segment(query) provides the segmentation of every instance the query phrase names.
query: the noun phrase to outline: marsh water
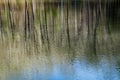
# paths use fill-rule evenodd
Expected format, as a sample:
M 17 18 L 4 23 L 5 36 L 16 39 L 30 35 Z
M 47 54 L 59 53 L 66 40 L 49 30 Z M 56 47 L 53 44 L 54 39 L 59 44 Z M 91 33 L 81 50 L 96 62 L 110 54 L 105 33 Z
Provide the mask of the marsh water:
M 120 14 L 119 16 L 120 10 L 118 2 L 104 3 L 85 2 L 59 3 L 31 3 L 27 2 L 20 4 L 15 5 L 8 2 L 7 4 L 1 4 L 0 9 L 0 80 L 120 80 L 120 37 L 119 39 L 120 33 Z

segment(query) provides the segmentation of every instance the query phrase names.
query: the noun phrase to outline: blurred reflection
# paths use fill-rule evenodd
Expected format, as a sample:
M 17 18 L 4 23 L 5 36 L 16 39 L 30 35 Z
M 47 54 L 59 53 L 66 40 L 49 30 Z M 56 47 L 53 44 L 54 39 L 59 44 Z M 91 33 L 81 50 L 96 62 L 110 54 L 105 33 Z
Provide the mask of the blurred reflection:
M 15 2 L 7 1 L 3 3 L 0 3 L 0 80 L 120 80 L 120 43 L 119 45 L 120 40 L 119 36 L 120 36 L 119 30 L 120 22 L 120 14 L 119 16 L 120 10 L 119 1 L 113 1 L 103 0 L 105 1 L 98 0 L 97 2 L 88 0 L 82 1 L 72 0 L 68 2 L 46 2 L 37 2 L 37 0 L 30 1 L 26 0 L 23 2 Z

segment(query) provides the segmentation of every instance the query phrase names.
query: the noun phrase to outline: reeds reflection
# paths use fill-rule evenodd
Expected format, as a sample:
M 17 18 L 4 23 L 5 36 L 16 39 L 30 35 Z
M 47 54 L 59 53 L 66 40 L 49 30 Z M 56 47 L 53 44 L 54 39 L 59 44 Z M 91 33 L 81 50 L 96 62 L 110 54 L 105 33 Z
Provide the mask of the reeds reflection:
M 119 50 L 120 45 L 119 44 L 120 40 L 119 35 L 120 35 L 119 31 L 120 21 L 120 5 L 119 7 L 120 2 L 118 0 L 114 1 L 103 0 L 91 1 L 87 0 L 83 1 L 82 0 L 78 1 L 77 0 L 73 1 L 74 0 L 61 1 L 55 2 L 51 0 L 51 1 L 26 0 L 18 1 L 2 0 L 0 3 L 0 80 L 17 80 L 15 79 L 22 80 L 107 80 L 105 79 L 112 80 L 119 80 L 120 78 L 119 68 L 120 68 L 120 60 L 119 56 L 120 48 Z

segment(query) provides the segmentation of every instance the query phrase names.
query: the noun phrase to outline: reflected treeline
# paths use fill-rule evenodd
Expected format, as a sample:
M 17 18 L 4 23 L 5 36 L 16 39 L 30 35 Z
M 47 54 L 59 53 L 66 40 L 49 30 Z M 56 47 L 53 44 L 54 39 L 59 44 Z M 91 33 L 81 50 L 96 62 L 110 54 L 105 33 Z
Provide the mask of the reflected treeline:
M 9 60 L 15 56 L 17 60 L 21 59 L 22 54 L 23 56 L 40 55 L 44 53 L 47 55 L 51 55 L 55 47 L 59 50 L 57 51 L 62 51 L 66 53 L 69 55 L 70 59 L 73 60 L 77 57 L 81 56 L 85 56 L 89 59 L 91 60 L 100 55 L 117 55 L 120 51 L 119 49 L 120 45 L 118 44 L 120 41 L 119 34 L 120 12 L 120 5 L 119 7 L 120 2 L 119 0 L 113 1 L 104 0 L 104 1 L 100 0 L 92 1 L 87 0 L 83 1 L 74 0 L 67 0 L 65 3 L 64 1 L 58 2 L 43 2 L 39 2 L 36 0 L 25 0 L 22 2 L 12 2 L 9 0 L 8 1 L 1 3 L 0 4 L 0 54 L 0 58 L 4 60 L 5 59 L 9 67 L 9 63 L 10 64 L 12 60 Z

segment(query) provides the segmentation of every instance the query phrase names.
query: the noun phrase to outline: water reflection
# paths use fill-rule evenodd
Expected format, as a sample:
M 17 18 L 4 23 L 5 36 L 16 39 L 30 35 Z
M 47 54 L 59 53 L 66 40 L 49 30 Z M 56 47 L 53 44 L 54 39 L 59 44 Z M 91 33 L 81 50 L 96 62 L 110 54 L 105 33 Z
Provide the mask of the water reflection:
M 116 66 L 113 60 L 110 61 L 105 58 L 107 57 L 103 57 L 98 64 L 99 65 L 93 65 L 88 62 L 89 61 L 83 60 L 75 60 L 72 64 L 70 63 L 57 64 L 51 63 L 53 65 L 44 65 L 44 68 L 41 69 L 40 67 L 41 65 L 36 63 L 39 63 L 36 61 L 37 62 L 32 61 L 31 64 L 28 65 L 22 69 L 20 70 L 22 71 L 18 72 L 9 73 L 7 78 L 9 78 L 6 80 L 107 80 L 105 79 L 110 80 L 119 80 L 120 78 L 120 73 L 116 68 Z
M 120 80 L 120 60 L 119 55 L 120 49 L 119 41 L 120 43 L 119 32 L 119 18 L 115 19 L 114 15 L 118 16 L 119 6 L 116 6 L 117 2 L 115 3 L 105 3 L 103 2 L 98 5 L 95 5 L 99 3 L 90 2 L 86 3 L 86 1 L 81 2 L 77 1 L 80 3 L 57 3 L 39 3 L 33 4 L 28 2 L 20 4 L 16 7 L 16 3 L 13 7 L 12 4 L 8 3 L 8 9 L 5 7 L 0 10 L 0 45 L 0 80 Z M 24 5 L 24 8 L 19 6 Z M 2 4 L 3 7 L 7 5 Z M 114 11 L 115 8 L 117 8 L 115 12 Z M 109 9 L 113 8 L 112 11 Z M 117 23 L 114 22 L 116 19 Z M 107 16 L 105 15 L 110 14 Z

